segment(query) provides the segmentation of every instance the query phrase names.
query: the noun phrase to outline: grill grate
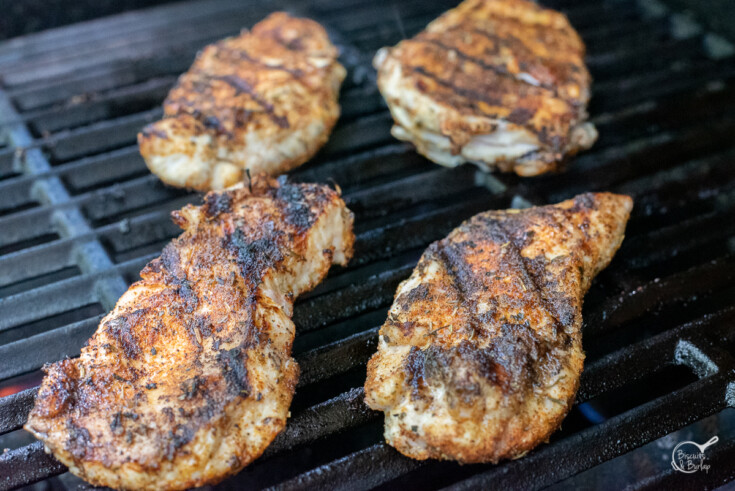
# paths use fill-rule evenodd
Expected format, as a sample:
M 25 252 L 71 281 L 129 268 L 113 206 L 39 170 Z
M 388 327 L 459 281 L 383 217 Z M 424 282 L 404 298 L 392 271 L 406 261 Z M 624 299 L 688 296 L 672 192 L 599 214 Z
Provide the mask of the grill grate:
M 136 11 L 23 37 L 0 44 L 0 361 L 0 447 L 12 448 L 0 457 L 0 488 L 11 488 L 42 480 L 52 489 L 74 488 L 80 483 L 20 429 L 33 402 L 42 364 L 78 354 L 81 346 L 143 266 L 178 232 L 167 214 L 198 196 L 166 187 L 147 172 L 135 145 L 135 134 L 143 124 L 160 116 L 160 101 L 200 47 L 255 23 L 272 10 L 285 9 L 321 20 L 341 47 L 349 75 L 342 92 L 343 115 L 328 145 L 312 162 L 292 173 L 297 180 L 338 181 L 356 218 L 356 256 L 350 265 L 333 271 L 323 284 L 297 302 L 294 319 L 298 330 L 294 351 L 302 370 L 289 424 L 262 458 L 220 488 L 437 488 L 536 488 L 593 482 L 611 464 L 650 447 L 646 444 L 715 414 L 724 432 L 735 404 L 735 172 L 732 136 L 735 132 L 735 61 L 727 44 L 650 1 L 606 0 L 592 4 L 578 0 L 552 0 L 546 3 L 567 13 L 588 45 L 588 63 L 596 82 L 590 112 L 601 133 L 597 146 L 577 158 L 566 174 L 523 180 L 508 176 L 487 177 L 468 167 L 450 170 L 431 165 L 388 135 L 391 119 L 375 87 L 370 59 L 375 49 L 412 35 L 454 2 L 408 0 L 388 8 L 367 0 L 317 0 L 308 6 L 281 0 L 244 5 L 232 0 L 194 1 Z M 424 248 L 473 214 L 486 209 L 559 201 L 588 189 L 630 193 L 637 201 L 626 240 L 610 268 L 600 275 L 586 299 L 584 343 L 588 356 L 577 403 L 557 435 L 524 458 L 496 466 L 411 461 L 381 443 L 382 416 L 368 410 L 361 401 L 366 362 L 375 349 L 377 334 L 398 283 L 408 276 Z M 733 440 L 722 441 L 707 451 L 713 468 L 681 481 L 668 464 L 636 473 L 632 488 L 714 487 L 735 477 Z

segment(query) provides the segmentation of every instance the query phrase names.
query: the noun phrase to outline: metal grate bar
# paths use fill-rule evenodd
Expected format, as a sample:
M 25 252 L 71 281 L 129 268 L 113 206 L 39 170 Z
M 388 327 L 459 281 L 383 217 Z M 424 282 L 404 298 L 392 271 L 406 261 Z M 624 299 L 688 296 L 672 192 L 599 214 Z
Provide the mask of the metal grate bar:
M 31 445 L 0 454 L 0 484 L 5 489 L 11 489 L 36 482 L 62 473 L 66 471 L 66 467 L 44 452 L 42 442 L 35 442 Z

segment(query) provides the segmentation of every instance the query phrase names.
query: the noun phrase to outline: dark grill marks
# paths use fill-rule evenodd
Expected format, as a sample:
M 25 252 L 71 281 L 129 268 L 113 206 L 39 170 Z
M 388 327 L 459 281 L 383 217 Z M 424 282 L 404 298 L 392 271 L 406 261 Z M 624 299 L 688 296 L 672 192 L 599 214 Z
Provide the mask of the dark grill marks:
M 217 360 L 221 368 L 222 374 L 227 384 L 228 390 L 232 396 L 249 397 L 251 390 L 246 363 L 247 355 L 243 348 L 235 348 L 227 350 L 221 350 L 217 355 Z
M 542 90 L 549 90 L 554 96 L 558 96 L 556 89 L 552 86 L 545 84 L 534 85 L 525 80 L 518 78 L 507 70 L 504 66 L 491 64 L 484 60 L 470 55 L 462 51 L 459 47 L 447 45 L 440 39 L 435 39 L 427 35 L 423 37 L 422 41 L 435 46 L 442 50 L 448 55 L 452 52 L 461 59 L 479 66 L 485 70 L 490 71 L 501 77 L 512 80 L 515 84 L 524 85 Z
M 512 50 L 518 61 L 519 67 L 525 72 L 530 72 L 539 81 L 539 85 L 553 91 L 556 96 L 561 97 L 557 89 L 551 81 L 545 82 L 538 79 L 547 77 L 537 77 L 538 68 L 557 76 L 561 82 L 568 82 L 579 83 L 583 82 L 584 77 L 580 76 L 581 70 L 577 65 L 571 64 L 562 64 L 552 58 L 544 58 L 533 52 L 524 44 L 522 40 L 505 33 L 505 37 L 501 37 L 493 33 L 473 25 L 469 29 L 472 33 L 483 37 L 491 41 L 494 47 L 493 52 L 498 53 L 498 46 L 505 46 Z M 578 102 L 573 100 L 568 101 L 573 104 L 578 104 Z M 533 67 L 534 63 L 540 64 L 540 67 Z M 529 83 L 521 78 L 518 80 L 524 83 Z
M 481 349 L 464 339 L 456 346 L 446 348 L 436 345 L 432 345 L 422 350 L 412 345 L 404 365 L 408 378 L 407 384 L 411 389 L 411 399 L 422 400 L 426 388 L 441 385 L 450 393 L 450 400 L 454 403 L 463 403 L 468 406 L 482 394 L 481 383 L 486 382 L 508 389 L 507 382 L 510 374 L 502 364 L 497 362 L 491 349 Z
M 505 305 L 496 305 L 486 314 L 480 315 L 476 313 L 478 299 L 486 287 L 476 271 L 472 270 L 465 258 L 480 246 L 471 240 L 474 234 L 489 234 L 491 242 L 500 246 L 505 257 L 499 261 L 507 269 L 495 271 L 496 275 L 519 275 L 522 282 L 533 287 L 534 302 L 543 308 L 558 326 L 563 327 L 548 306 L 541 289 L 533 278 L 518 248 L 501 224 L 501 220 L 493 216 L 483 215 L 463 225 L 463 232 L 469 236 L 468 240 L 461 241 L 446 239 L 432 245 L 426 255 L 427 260 L 433 259 L 441 262 L 452 281 L 461 303 L 468 313 L 469 327 L 479 334 L 484 332 L 489 327 L 500 322 L 497 331 L 488 333 L 491 337 L 487 348 L 479 348 L 475 343 L 465 340 L 457 347 L 446 350 L 431 345 L 427 350 L 440 351 L 447 360 L 459 355 L 465 365 L 472 359 L 473 370 L 479 370 L 484 378 L 502 386 L 507 391 L 512 390 L 517 392 L 530 388 L 536 381 L 534 364 L 545 365 L 541 358 L 549 349 L 527 322 L 514 323 L 500 320 L 492 309 L 504 310 Z M 412 374 L 411 384 L 422 379 L 413 373 L 419 364 L 416 357 L 407 367 Z M 507 219 L 514 223 L 521 222 L 515 214 Z M 490 373 L 483 366 L 498 368 Z M 532 305 L 526 305 L 521 311 L 533 309 Z M 565 329 L 560 329 L 558 335 L 565 336 Z
M 282 235 L 282 231 L 274 230 L 272 226 L 264 231 L 267 236 L 252 241 L 243 233 L 242 229 L 238 228 L 223 239 L 224 246 L 230 253 L 237 263 L 241 273 L 241 278 L 248 286 L 253 294 L 260 283 L 265 272 L 282 262 L 284 258 L 280 245 Z
M 250 96 L 255 102 L 261 106 L 275 124 L 282 128 L 290 128 L 287 117 L 275 114 L 275 109 L 271 103 L 263 99 L 253 88 L 251 84 L 244 79 L 234 74 L 220 76 L 207 76 L 210 80 L 221 81 L 231 86 L 236 91 L 235 95 L 246 94 Z
M 303 83 L 302 77 L 304 74 L 300 69 L 291 69 L 281 65 L 274 65 L 265 63 L 254 57 L 244 49 L 227 46 L 222 42 L 216 44 L 216 48 L 217 52 L 216 56 L 221 58 L 221 54 L 226 53 L 238 59 L 245 60 L 263 69 L 275 70 L 282 71 L 291 75 L 296 80 Z
M 111 338 L 117 341 L 127 357 L 132 359 L 136 359 L 141 355 L 142 351 L 133 329 L 141 317 L 144 317 L 150 310 L 146 308 L 137 310 L 129 314 L 121 315 L 112 319 L 107 322 L 106 327 L 108 333 Z
M 463 259 L 463 253 L 462 248 L 445 239 L 431 245 L 427 254 L 427 258 L 432 257 L 441 262 L 450 277 L 459 297 L 459 301 L 463 308 L 470 312 L 476 311 L 476 297 L 475 292 L 479 286 L 472 272 Z M 476 316 L 470 314 L 469 319 L 470 325 L 468 326 L 478 334 L 483 333 L 483 328 Z
M 545 289 L 539 283 L 528 267 L 528 260 L 521 254 L 519 244 L 514 241 L 513 237 L 509 234 L 505 228 L 506 224 L 514 224 L 518 223 L 519 228 L 524 228 L 521 221 L 516 216 L 512 216 L 504 220 L 499 220 L 492 218 L 485 222 L 504 239 L 500 244 L 509 244 L 505 249 L 505 253 L 510 255 L 512 263 L 516 267 L 511 270 L 521 276 L 521 281 L 527 286 L 531 286 L 535 294 L 537 301 L 561 329 L 563 331 L 569 326 L 562 323 L 553 306 L 549 304 Z
M 484 116 L 493 119 L 507 119 L 506 115 L 483 108 L 477 103 L 481 102 L 491 106 L 504 107 L 503 95 L 506 93 L 495 88 L 491 94 L 481 88 L 476 89 L 459 85 L 454 72 L 452 72 L 449 81 L 431 72 L 422 66 L 404 65 L 404 68 L 427 78 L 449 91 L 450 95 L 443 95 L 438 92 L 433 92 L 421 87 L 422 83 L 416 83 L 422 92 L 431 92 L 436 99 L 449 98 L 448 104 L 460 108 L 464 106 L 480 113 Z M 542 143 L 554 149 L 562 148 L 566 142 L 567 135 L 561 136 L 549 132 L 545 126 L 538 128 L 526 121 L 522 126 L 535 134 Z M 516 85 L 520 90 L 543 89 L 528 85 Z M 525 110 L 537 113 L 535 108 L 525 108 Z M 570 108 L 568 117 L 572 117 Z
M 482 92 L 479 92 L 471 89 L 458 87 L 451 80 L 447 81 L 430 72 L 421 66 L 407 66 L 408 69 L 432 80 L 439 85 L 448 89 L 453 93 L 461 97 L 466 100 L 465 105 L 475 108 L 477 108 L 477 102 L 481 101 L 494 106 L 501 106 L 502 100 L 498 98 L 493 98 Z M 493 118 L 498 118 L 503 117 L 498 113 L 491 113 L 483 111 L 486 116 Z
M 307 230 L 313 225 L 315 217 L 304 193 L 304 186 L 307 186 L 308 192 L 315 195 L 314 197 L 317 204 L 323 201 L 326 197 L 323 191 L 319 186 L 305 185 L 300 185 L 289 182 L 287 176 L 282 176 L 278 178 L 279 185 L 277 188 L 268 190 L 268 195 L 277 199 L 282 211 L 283 219 L 300 233 Z

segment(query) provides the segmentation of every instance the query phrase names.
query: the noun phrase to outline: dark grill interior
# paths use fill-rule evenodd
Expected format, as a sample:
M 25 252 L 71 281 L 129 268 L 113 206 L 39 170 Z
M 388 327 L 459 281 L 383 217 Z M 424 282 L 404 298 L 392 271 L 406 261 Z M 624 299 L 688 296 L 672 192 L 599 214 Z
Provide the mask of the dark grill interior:
M 735 85 L 735 63 L 730 45 L 655 2 L 556 0 L 543 3 L 566 12 L 588 45 L 588 65 L 595 79 L 590 113 L 601 134 L 597 145 L 573 161 L 567 174 L 531 179 L 481 175 L 468 166 L 450 171 L 429 163 L 389 135 L 391 120 L 375 86 L 370 60 L 375 49 L 414 34 L 454 2 L 409 1 L 387 6 L 368 0 L 318 0 L 307 7 L 299 3 L 216 1 L 172 4 L 34 34 L 0 43 L 0 397 L 0 448 L 11 448 L 0 456 L 0 488 L 13 488 L 45 479 L 40 488 L 74 489 L 81 484 L 20 429 L 33 402 L 42 364 L 73 356 L 142 268 L 178 231 L 168 213 L 199 197 L 165 186 L 147 171 L 134 142 L 141 125 L 160 116 L 161 99 L 201 46 L 252 25 L 273 10 L 284 9 L 320 20 L 343 50 L 342 61 L 350 71 L 341 96 L 343 115 L 328 145 L 315 160 L 292 173 L 297 180 L 338 181 L 356 218 L 356 258 L 297 303 L 295 353 L 303 371 L 287 429 L 255 464 L 222 484 L 220 488 L 343 489 L 388 488 L 527 488 L 580 486 L 617 487 L 629 476 L 632 489 L 715 487 L 735 478 L 735 363 Z M 424 248 L 478 211 L 555 202 L 589 189 L 630 193 L 636 201 L 626 240 L 611 267 L 599 276 L 586 300 L 584 342 L 588 357 L 577 404 L 554 438 L 522 459 L 495 466 L 411 461 L 382 443 L 382 415 L 368 411 L 361 401 L 366 361 L 375 349 L 376 335 L 399 281 L 407 277 Z M 677 475 L 669 464 L 638 466 L 630 456 L 653 452 L 659 462 L 673 444 L 655 453 L 661 437 L 685 427 L 688 436 L 705 424 L 703 442 L 718 433 L 721 441 L 706 452 L 712 466 L 708 473 Z M 629 471 L 604 480 L 611 466 L 621 462 Z

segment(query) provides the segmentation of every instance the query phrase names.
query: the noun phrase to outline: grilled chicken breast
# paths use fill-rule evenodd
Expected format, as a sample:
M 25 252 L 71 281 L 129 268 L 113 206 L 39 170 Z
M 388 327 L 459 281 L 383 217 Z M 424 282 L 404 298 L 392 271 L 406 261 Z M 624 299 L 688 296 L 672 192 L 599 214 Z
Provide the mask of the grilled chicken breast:
M 378 84 L 395 121 L 392 132 L 397 139 L 412 142 L 420 153 L 436 163 L 451 167 L 470 161 L 486 171 L 496 169 L 528 177 L 557 169 L 564 157 L 591 146 L 598 135 L 593 125 L 585 122 L 590 82 L 590 76 L 583 62 L 585 47 L 565 16 L 526 0 L 466 0 L 456 8 L 445 13 L 416 36 L 393 47 L 380 49 L 373 60 L 378 73 Z
M 346 264 L 353 251 L 352 215 L 336 192 L 323 185 L 299 184 L 258 176 L 248 185 L 206 195 L 203 206 L 189 205 L 172 215 L 185 231 L 141 271 L 141 280 L 132 285 L 102 322 L 77 359 L 68 359 L 48 366 L 36 402 L 25 427 L 74 473 L 94 484 L 124 489 L 181 489 L 213 483 L 235 473 L 259 456 L 285 425 L 299 370 L 290 353 L 295 332 L 291 317 L 294 298 L 318 284 L 332 264 Z
M 492 211 L 475 216 L 427 249 L 410 278 L 400 285 L 387 320 L 381 329 L 378 350 L 369 362 L 364 397 L 371 408 L 385 412 L 385 440 L 406 456 L 418 459 L 450 459 L 465 463 L 488 462 L 519 457 L 550 437 L 570 409 L 579 385 L 584 356 L 581 343 L 582 299 L 595 275 L 607 265 L 620 245 L 632 205 L 630 197 L 604 193 L 582 195 L 555 205 L 522 210 Z
M 336 60 L 338 52 L 321 26 L 312 20 L 292 18 L 285 13 L 274 13 L 248 31 L 206 47 L 198 56 L 190 70 L 182 75 L 164 103 L 164 119 L 149 125 L 138 135 L 140 150 L 150 170 L 168 184 L 200 190 L 221 189 L 242 180 L 246 172 L 278 175 L 304 163 L 325 143 L 339 115 L 338 92 L 346 71 Z

